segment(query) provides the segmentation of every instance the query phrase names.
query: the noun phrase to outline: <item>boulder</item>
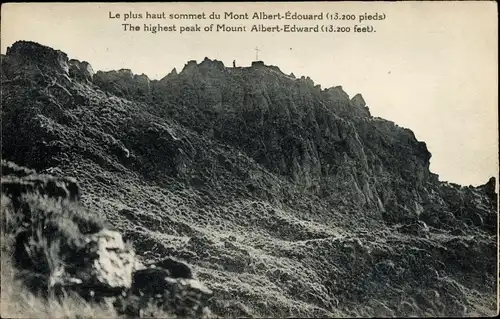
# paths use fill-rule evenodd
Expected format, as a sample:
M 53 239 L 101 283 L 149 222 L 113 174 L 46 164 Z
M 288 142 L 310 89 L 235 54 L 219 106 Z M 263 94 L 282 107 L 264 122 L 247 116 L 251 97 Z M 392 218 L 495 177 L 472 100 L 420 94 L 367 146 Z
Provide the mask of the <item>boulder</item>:
M 119 309 L 121 313 L 127 313 L 131 315 L 139 316 L 143 308 L 152 305 L 161 309 L 166 312 L 182 317 L 201 317 L 206 311 L 206 306 L 208 301 L 212 295 L 212 291 L 204 286 L 202 283 L 195 279 L 173 278 L 168 270 L 154 267 L 135 271 L 133 274 L 133 280 L 132 287 L 128 296 L 117 300 L 115 306 Z
M 132 275 L 136 262 L 135 254 L 133 250 L 125 244 L 120 233 L 116 231 L 105 229 L 98 233 L 90 235 L 86 239 L 88 242 L 85 249 L 88 255 L 88 263 L 78 270 L 76 277 L 81 279 L 94 287 L 94 289 L 102 291 L 119 291 L 129 289 L 132 284 Z
M 86 83 L 90 83 L 93 81 L 93 77 L 95 73 L 93 69 L 89 63 L 85 61 L 80 62 L 80 61 L 75 59 L 71 59 L 70 61 L 69 59 L 69 76 L 80 82 Z
M 165 269 L 169 271 L 170 277 L 175 278 L 181 278 L 192 279 L 193 275 L 191 270 L 189 266 L 182 262 L 169 257 L 152 264 L 152 266 Z

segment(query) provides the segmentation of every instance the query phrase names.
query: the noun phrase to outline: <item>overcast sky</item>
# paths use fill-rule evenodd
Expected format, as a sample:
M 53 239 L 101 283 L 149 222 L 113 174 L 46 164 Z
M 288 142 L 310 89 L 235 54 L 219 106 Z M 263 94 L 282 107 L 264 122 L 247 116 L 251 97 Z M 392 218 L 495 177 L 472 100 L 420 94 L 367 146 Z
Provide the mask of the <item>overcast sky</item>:
M 66 52 L 69 57 L 89 61 L 95 70 L 107 70 L 127 68 L 138 74 L 144 73 L 153 79 L 160 79 L 175 67 L 179 72 L 188 60 L 202 61 L 204 57 L 221 60 L 229 67 L 234 59 L 241 66 L 250 65 L 255 58 L 255 47 L 259 48 L 259 60 L 277 66 L 284 72 L 308 76 L 323 88 L 340 85 L 352 98 L 357 92 L 363 95 L 373 115 L 391 120 L 404 127 L 411 128 L 419 140 L 425 141 L 432 155 L 431 170 L 440 175 L 440 179 L 466 185 L 484 184 L 490 176 L 498 175 L 498 118 L 497 9 L 495 2 L 398 2 L 394 3 L 244 3 L 97 4 L 8 4 L 2 6 L 1 52 L 17 40 L 31 40 Z M 212 24 L 240 25 L 250 29 L 253 24 L 277 25 L 292 24 L 303 25 L 328 24 L 352 27 L 360 24 L 358 16 L 365 13 L 385 14 L 386 19 L 381 21 L 365 21 L 361 24 L 375 26 L 376 33 L 281 33 L 167 32 L 158 33 L 123 31 L 122 23 L 176 25 L 178 30 L 181 25 L 198 25 L 202 27 Z M 223 18 L 224 12 L 249 13 L 258 12 L 275 13 L 279 12 L 356 14 L 356 22 L 347 21 L 233 20 L 134 20 L 122 21 L 125 13 L 145 14 L 146 10 L 152 13 L 221 13 Z M 111 19 L 117 12 L 121 15 L 120 19 Z

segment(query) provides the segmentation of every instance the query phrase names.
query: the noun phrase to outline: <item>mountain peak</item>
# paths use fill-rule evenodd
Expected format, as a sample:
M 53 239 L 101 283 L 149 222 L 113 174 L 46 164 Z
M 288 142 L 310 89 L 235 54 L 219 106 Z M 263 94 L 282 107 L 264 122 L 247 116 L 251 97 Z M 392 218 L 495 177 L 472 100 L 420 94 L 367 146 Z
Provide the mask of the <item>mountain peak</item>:
M 38 60 L 42 58 L 59 57 L 65 57 L 67 60 L 67 54 L 59 50 L 54 49 L 50 47 L 42 45 L 36 42 L 30 41 L 23 41 L 17 41 L 7 48 L 6 55 L 10 55 L 23 56 L 31 60 Z
M 357 93 L 351 100 L 351 102 L 356 106 L 360 107 L 364 107 L 366 106 L 366 102 L 365 101 L 361 94 Z
M 59 50 L 56 50 L 32 41 L 17 41 L 12 46 L 7 48 L 6 53 L 6 58 L 15 61 L 14 69 L 20 64 L 26 64 L 32 67 L 35 66 L 39 67 L 41 72 L 46 73 L 52 73 L 57 72 L 68 75 L 69 71 L 69 62 L 67 54 Z M 16 72 L 16 70 L 7 70 L 7 72 L 11 71 Z

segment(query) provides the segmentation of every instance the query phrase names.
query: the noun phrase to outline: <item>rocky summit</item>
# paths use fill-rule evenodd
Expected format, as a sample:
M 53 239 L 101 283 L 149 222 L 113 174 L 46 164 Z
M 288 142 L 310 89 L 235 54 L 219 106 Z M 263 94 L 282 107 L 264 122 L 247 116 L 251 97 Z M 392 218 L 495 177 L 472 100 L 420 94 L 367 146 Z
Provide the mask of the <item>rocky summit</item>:
M 310 78 L 284 74 L 279 68 L 257 61 L 248 67 L 227 67 L 218 60 L 188 61 L 180 72 L 174 69 L 159 81 L 126 69 L 96 73 L 88 62 L 71 59 L 63 52 L 33 42 L 17 41 L 2 55 L 2 224 L 11 240 L 15 267 L 30 290 L 74 291 L 95 303 L 111 298 L 119 316 L 143 316 L 142 305 L 152 303 L 177 316 L 310 317 L 491 316 L 497 314 L 497 197 L 494 177 L 478 188 L 443 182 L 428 169 L 431 155 L 424 142 L 418 141 L 412 131 L 372 115 L 360 93 L 351 98 L 340 87 L 322 88 Z

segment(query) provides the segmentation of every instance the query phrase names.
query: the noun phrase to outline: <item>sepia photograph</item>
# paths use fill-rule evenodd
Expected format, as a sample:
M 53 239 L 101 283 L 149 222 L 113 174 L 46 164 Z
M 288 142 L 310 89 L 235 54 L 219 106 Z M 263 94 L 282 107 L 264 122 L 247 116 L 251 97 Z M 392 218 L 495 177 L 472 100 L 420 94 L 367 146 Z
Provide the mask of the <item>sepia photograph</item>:
M 263 318 L 493 317 L 498 315 L 498 187 L 499 173 L 498 66 L 498 3 L 486 1 L 308 2 L 6 3 L 1 5 L 1 272 L 1 318 Z

